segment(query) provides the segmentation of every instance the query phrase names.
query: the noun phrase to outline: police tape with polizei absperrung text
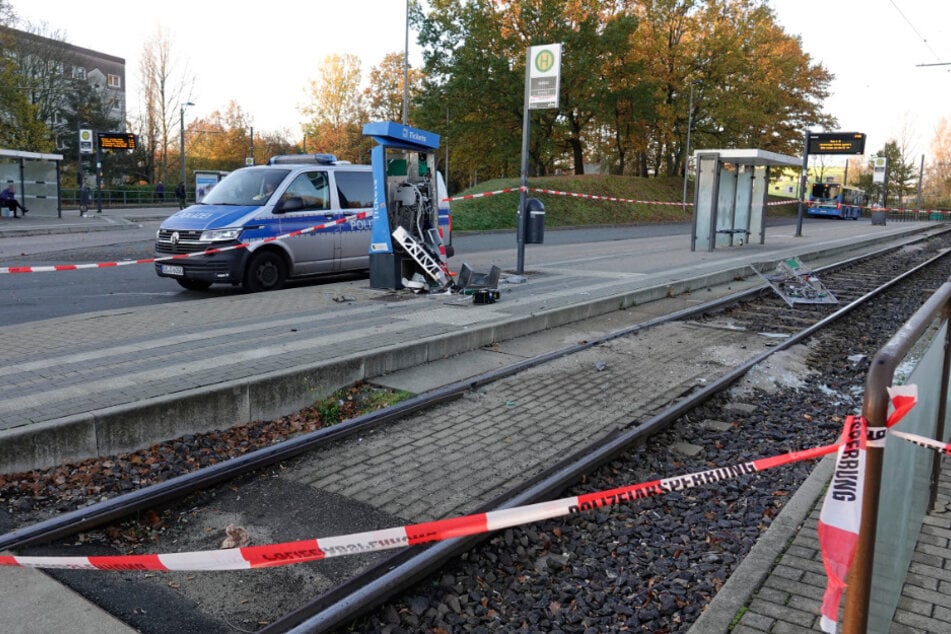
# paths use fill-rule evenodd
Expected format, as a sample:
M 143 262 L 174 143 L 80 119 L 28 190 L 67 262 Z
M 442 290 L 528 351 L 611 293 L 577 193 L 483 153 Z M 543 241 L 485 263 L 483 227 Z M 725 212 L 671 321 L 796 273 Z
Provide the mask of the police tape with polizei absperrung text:
M 578 496 L 507 509 L 360 533 L 276 544 L 180 553 L 108 556 L 45 556 L 41 557 L 0 555 L 0 565 L 24 567 L 102 570 L 231 570 L 278 566 L 409 546 L 484 533 L 601 508 L 630 503 L 643 499 L 735 478 L 799 461 L 814 459 L 836 451 L 841 444 L 841 440 L 833 444 L 683 475 L 675 476 Z
M 638 500 L 732 479 L 772 468 L 821 457 L 834 452 L 854 441 L 851 423 L 854 417 L 849 416 L 836 443 L 712 469 L 566 498 L 507 509 L 354 534 L 266 545 L 180 553 L 108 556 L 46 556 L 40 557 L 0 555 L 0 566 L 102 570 L 173 570 L 196 571 L 233 570 L 280 566 L 355 554 L 379 551 L 480 534 L 611 506 L 633 503 Z M 914 385 L 888 388 L 895 409 L 889 421 L 892 426 L 896 423 L 917 403 L 917 390 Z M 915 443 L 951 454 L 951 445 L 917 436 L 889 430 L 893 434 Z
M 225 247 L 215 248 L 163 257 L 98 263 L 43 266 L 0 267 L 0 274 L 14 274 L 65 271 L 102 268 L 110 268 L 129 265 L 167 262 L 209 255 L 239 249 L 247 248 L 254 244 L 271 242 L 322 230 L 335 226 L 372 217 L 372 212 L 360 212 L 333 221 L 305 228 L 284 234 Z

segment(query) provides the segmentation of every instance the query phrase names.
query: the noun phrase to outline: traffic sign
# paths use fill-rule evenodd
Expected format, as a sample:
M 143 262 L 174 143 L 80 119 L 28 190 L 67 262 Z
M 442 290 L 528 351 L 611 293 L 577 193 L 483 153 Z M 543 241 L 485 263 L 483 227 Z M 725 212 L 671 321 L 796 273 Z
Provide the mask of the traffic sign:
M 529 47 L 528 85 L 528 110 L 559 108 L 561 43 Z

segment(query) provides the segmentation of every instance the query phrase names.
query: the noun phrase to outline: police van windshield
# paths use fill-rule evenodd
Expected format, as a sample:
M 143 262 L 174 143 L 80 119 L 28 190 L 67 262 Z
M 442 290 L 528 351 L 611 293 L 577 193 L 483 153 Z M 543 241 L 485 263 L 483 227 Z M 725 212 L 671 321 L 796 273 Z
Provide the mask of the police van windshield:
M 265 205 L 290 171 L 285 169 L 257 168 L 251 168 L 241 169 L 231 173 L 219 182 L 203 199 L 200 204 L 215 205 L 238 205 L 243 206 L 256 205 Z

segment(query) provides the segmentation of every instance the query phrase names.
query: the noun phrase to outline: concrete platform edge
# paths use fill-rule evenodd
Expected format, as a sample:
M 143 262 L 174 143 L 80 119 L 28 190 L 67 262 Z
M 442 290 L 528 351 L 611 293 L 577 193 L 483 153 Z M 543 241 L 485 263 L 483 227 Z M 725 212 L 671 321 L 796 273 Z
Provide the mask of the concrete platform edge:
M 16 428 L 0 432 L 0 473 L 12 473 L 131 451 L 153 443 L 187 434 L 224 428 L 251 421 L 271 419 L 293 413 L 350 384 L 470 351 L 497 342 L 522 336 L 708 286 L 726 283 L 753 274 L 748 265 L 635 290 L 625 293 L 534 313 L 495 324 L 472 328 L 460 333 L 447 334 L 410 345 L 398 344 L 364 353 L 235 381 L 227 382 L 53 420 L 31 426 L 27 429 Z

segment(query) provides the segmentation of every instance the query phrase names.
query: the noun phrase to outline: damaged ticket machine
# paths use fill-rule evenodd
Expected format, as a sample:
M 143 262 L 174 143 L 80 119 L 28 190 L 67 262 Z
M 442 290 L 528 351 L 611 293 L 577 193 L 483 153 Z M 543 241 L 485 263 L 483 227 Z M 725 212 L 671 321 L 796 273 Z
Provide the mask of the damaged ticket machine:
M 374 207 L 369 259 L 371 288 L 400 290 L 405 287 L 446 289 L 452 284 L 447 263 L 448 251 L 443 242 L 439 204 L 442 197 L 440 176 L 437 172 L 435 152 L 439 145 L 439 135 L 392 122 L 376 122 L 364 125 L 363 134 L 372 138 L 377 144 L 372 151 L 372 168 L 374 184 Z M 448 208 L 445 215 L 448 225 Z
M 770 167 L 800 167 L 801 159 L 757 149 L 724 149 L 720 150 L 699 150 L 694 153 L 696 176 L 691 251 L 702 249 L 713 251 L 716 247 L 745 245 L 756 237 L 761 245 L 765 243 L 765 220 Z

